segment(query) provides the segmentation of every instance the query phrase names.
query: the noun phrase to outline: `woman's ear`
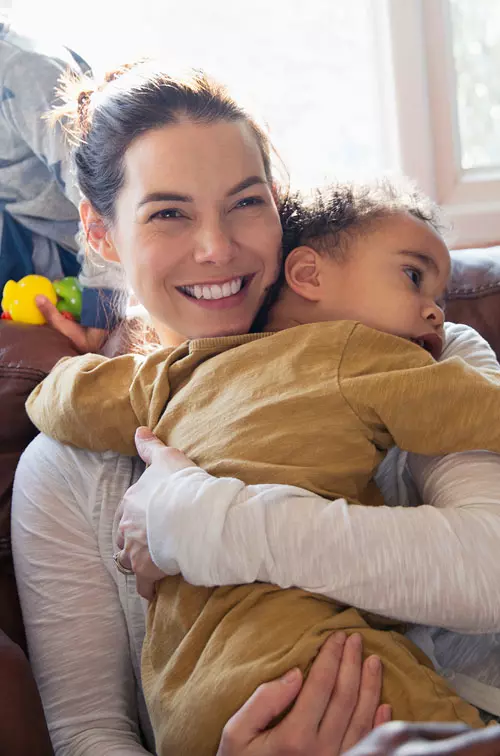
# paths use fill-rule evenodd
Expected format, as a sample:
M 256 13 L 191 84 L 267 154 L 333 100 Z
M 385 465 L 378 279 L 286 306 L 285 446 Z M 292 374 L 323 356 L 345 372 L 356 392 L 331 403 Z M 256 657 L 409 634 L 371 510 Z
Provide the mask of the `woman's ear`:
M 321 262 L 321 256 L 312 248 L 304 245 L 295 248 L 287 255 L 284 265 L 285 276 L 287 284 L 291 290 L 300 296 L 311 301 L 319 301 L 321 292 L 320 270 Z
M 98 254 L 107 261 L 120 262 L 120 259 L 104 221 L 94 209 L 88 200 L 84 199 L 80 203 L 79 210 L 86 240 L 94 252 Z

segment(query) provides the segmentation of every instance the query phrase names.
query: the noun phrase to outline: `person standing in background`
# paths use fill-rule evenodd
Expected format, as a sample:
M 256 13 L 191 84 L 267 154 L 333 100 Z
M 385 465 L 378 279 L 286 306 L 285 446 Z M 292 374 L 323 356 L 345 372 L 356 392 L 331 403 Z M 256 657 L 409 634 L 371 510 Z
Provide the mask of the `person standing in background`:
M 78 241 L 78 208 L 80 196 L 73 178 L 69 149 L 61 125 L 51 125 L 46 118 L 47 113 L 58 104 L 58 91 L 60 77 L 69 69 L 78 74 L 91 74 L 91 68 L 82 57 L 63 45 L 47 40 L 35 40 L 16 28 L 7 16 L 0 15 L 0 292 L 9 279 L 17 280 L 31 273 L 41 274 L 52 280 L 66 276 L 79 276 L 83 289 L 81 327 L 64 319 L 49 302 L 40 303 L 40 308 L 50 325 L 68 336 L 80 352 L 98 348 L 110 327 L 116 323 L 115 307 L 113 292 L 120 287 L 121 276 L 118 266 L 101 262 L 97 263 L 80 252 Z

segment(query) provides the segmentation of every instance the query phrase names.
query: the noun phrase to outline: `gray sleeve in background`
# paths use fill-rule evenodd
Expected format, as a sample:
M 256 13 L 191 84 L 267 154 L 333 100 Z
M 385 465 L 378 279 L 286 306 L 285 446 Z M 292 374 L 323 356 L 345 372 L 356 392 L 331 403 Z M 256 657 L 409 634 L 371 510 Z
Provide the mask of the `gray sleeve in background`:
M 46 116 L 58 101 L 56 94 L 60 79 L 68 67 L 64 62 L 32 52 L 20 50 L 8 60 L 3 79 L 3 86 L 14 92 L 15 96 L 3 100 L 1 107 L 6 119 L 41 162 L 47 166 L 61 190 L 77 208 L 80 200 L 80 194 L 76 186 L 71 166 L 70 152 L 65 140 L 62 127 L 58 124 L 53 126 L 49 124 Z
M 77 186 L 69 148 L 62 127 L 59 123 L 51 125 L 46 116 L 58 102 L 57 91 L 61 77 L 68 68 L 68 63 L 59 59 L 24 50 L 20 50 L 11 56 L 3 73 L 2 85 L 16 94 L 0 102 L 0 110 L 6 120 L 41 162 L 46 165 L 62 193 L 77 209 L 82 195 Z M 89 288 L 123 289 L 125 285 L 121 266 L 103 260 L 94 253 L 85 250 L 84 238 L 80 233 L 78 259 L 82 267 L 80 278 L 82 286 Z

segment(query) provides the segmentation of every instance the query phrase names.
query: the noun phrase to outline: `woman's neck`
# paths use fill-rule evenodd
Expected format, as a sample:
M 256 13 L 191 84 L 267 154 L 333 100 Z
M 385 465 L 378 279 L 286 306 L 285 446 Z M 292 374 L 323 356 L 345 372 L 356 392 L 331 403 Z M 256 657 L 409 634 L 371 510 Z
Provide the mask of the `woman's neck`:
M 177 347 L 188 339 L 185 335 L 179 334 L 174 331 L 163 324 L 153 320 L 153 326 L 158 335 L 158 337 L 162 347 Z

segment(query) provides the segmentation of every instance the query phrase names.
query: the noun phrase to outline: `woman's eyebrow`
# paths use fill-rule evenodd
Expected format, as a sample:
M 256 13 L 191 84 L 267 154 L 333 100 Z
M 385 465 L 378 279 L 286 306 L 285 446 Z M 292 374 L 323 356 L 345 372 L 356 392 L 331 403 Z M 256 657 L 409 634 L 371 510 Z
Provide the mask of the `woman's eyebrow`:
M 162 191 L 158 192 L 153 192 L 146 195 L 138 202 L 137 207 L 138 208 L 148 203 L 153 202 L 170 201 L 188 203 L 193 202 L 193 198 L 189 195 L 185 195 L 174 192 L 166 191 L 168 192 Z M 238 193 L 251 186 L 259 184 L 265 184 L 268 182 L 257 174 L 246 178 L 237 184 L 228 191 L 226 196 L 230 197 Z
M 188 195 L 183 195 L 178 193 L 172 192 L 153 192 L 146 195 L 138 202 L 137 207 L 138 208 L 148 203 L 153 202 L 166 201 L 185 202 L 185 203 L 194 201 L 192 197 Z
M 267 181 L 262 177 L 257 175 L 253 175 L 246 178 L 237 184 L 231 189 L 228 191 L 226 196 L 230 197 L 250 187 L 250 186 L 257 185 L 267 184 Z

